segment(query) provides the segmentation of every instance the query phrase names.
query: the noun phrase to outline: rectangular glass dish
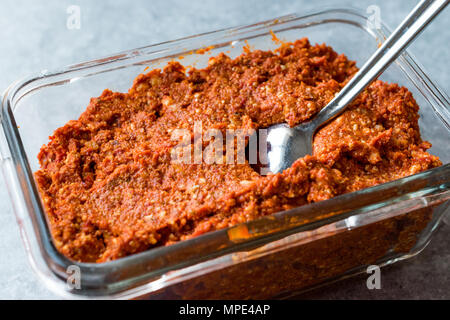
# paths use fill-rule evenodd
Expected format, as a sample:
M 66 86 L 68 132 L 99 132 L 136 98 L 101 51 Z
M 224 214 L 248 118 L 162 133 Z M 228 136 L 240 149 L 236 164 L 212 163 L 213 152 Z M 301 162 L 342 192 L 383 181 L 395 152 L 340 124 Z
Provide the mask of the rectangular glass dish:
M 211 232 L 192 239 L 101 264 L 73 262 L 62 255 L 55 248 L 33 175 L 39 166 L 36 156 L 54 130 L 72 119 L 77 119 L 93 97 L 99 96 L 105 88 L 122 92 L 127 91 L 135 77 L 146 69 L 162 68 L 172 60 L 199 68 L 206 66 L 209 58 L 223 52 L 232 57 L 239 55 L 246 44 L 255 49 L 271 50 L 278 46 L 272 39 L 272 31 L 280 40 L 291 41 L 306 37 L 313 43 L 325 43 L 361 66 L 390 33 L 383 23 L 379 29 L 372 29 L 365 14 L 351 9 L 331 9 L 303 16 L 292 15 L 243 27 L 223 30 L 127 51 L 108 57 L 67 67 L 53 72 L 46 71 L 13 84 L 6 90 L 2 98 L 0 143 L 2 167 L 21 233 L 32 267 L 49 288 L 66 298 L 165 298 L 218 299 L 267 298 L 282 297 L 364 271 L 368 265 L 376 264 L 381 266 L 414 256 L 424 248 L 450 205 L 450 154 L 448 146 L 450 135 L 449 99 L 427 76 L 408 53 L 404 53 L 382 75 L 379 79 L 408 87 L 420 107 L 420 125 L 422 138 L 432 143 L 431 154 L 439 156 L 443 166 L 391 182 L 279 213 L 222 230 Z M 73 279 L 74 269 L 80 276 L 81 288 L 67 284 Z M 211 49 L 205 53 L 194 53 L 201 48 Z

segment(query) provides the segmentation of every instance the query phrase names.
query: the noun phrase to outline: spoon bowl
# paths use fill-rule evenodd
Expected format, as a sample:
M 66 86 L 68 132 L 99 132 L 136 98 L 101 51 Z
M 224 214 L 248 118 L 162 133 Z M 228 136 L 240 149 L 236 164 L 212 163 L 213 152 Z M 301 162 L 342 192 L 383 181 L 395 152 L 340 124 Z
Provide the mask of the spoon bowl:
M 312 145 L 313 133 L 311 122 L 308 122 L 292 128 L 285 124 L 279 124 L 271 126 L 267 130 L 267 152 L 268 168 L 271 173 L 281 172 L 290 167 L 294 161 L 309 154 L 312 154 Z

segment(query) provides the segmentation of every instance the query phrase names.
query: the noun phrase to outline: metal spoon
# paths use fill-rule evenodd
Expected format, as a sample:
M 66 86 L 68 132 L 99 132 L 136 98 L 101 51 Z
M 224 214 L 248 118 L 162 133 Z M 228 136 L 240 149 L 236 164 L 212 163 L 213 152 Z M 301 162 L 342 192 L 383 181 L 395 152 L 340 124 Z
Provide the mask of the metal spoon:
M 342 113 L 351 102 L 376 78 L 391 64 L 410 43 L 447 4 L 450 0 L 422 0 L 383 44 L 335 97 L 310 121 L 291 128 L 286 124 L 279 124 L 271 126 L 267 129 L 267 157 L 259 151 L 259 159 L 265 159 L 268 164 L 266 169 L 273 173 L 280 172 L 288 168 L 298 159 L 308 154 L 312 154 L 312 147 L 313 137 L 317 129 Z M 264 139 L 260 134 L 259 139 Z

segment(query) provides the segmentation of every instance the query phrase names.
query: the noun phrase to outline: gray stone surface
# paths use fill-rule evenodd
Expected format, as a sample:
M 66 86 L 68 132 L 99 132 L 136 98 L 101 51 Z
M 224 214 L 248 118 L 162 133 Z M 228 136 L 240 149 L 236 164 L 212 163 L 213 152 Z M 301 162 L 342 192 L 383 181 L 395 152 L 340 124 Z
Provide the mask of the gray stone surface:
M 216 1 L 122 1 L 54 0 L 48 1 L 2 0 L 0 14 L 0 89 L 3 90 L 14 80 L 43 69 L 53 69 L 61 66 L 92 59 L 124 50 L 222 28 L 251 23 L 294 12 L 301 13 L 330 6 L 352 6 L 364 9 L 373 4 L 380 6 L 382 19 L 392 27 L 397 25 L 415 5 L 415 0 L 391 1 L 305 1 L 248 1 L 238 0 Z M 422 254 L 411 260 L 383 269 L 383 289 L 370 292 L 365 286 L 365 278 L 358 277 L 300 296 L 302 298 L 340 299 L 371 298 L 381 299 L 386 298 L 431 298 L 435 299 L 450 298 L 450 224 L 447 217 L 447 224 L 442 224 L 431 243 Z M 0 178 L 0 299 L 50 299 L 58 297 L 46 289 L 32 272 L 26 257 L 4 182 Z M 450 92 L 450 85 L 448 45 L 450 41 L 450 9 L 446 9 L 410 48 L 428 72 L 442 87 L 446 92 Z M 81 7 L 81 30 L 70 30 L 66 29 L 67 7 L 73 4 Z

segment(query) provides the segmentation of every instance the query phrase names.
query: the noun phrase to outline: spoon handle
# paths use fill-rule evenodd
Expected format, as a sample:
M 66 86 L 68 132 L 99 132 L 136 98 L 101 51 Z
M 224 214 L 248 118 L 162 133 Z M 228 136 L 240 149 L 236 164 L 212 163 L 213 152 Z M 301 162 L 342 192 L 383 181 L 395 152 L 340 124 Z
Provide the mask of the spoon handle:
M 363 66 L 335 97 L 335 98 L 324 107 L 311 122 L 314 130 L 326 123 L 337 116 L 344 111 L 348 104 L 352 102 L 369 84 L 383 72 L 388 65 L 396 59 L 399 55 L 411 42 L 433 19 L 450 1 L 450 0 L 422 0 L 403 21 L 384 43 L 370 58 Z

